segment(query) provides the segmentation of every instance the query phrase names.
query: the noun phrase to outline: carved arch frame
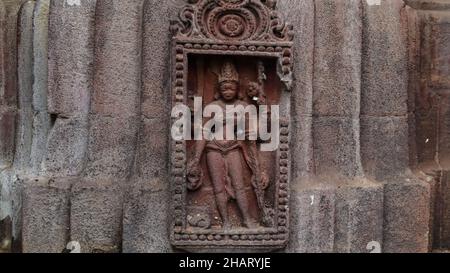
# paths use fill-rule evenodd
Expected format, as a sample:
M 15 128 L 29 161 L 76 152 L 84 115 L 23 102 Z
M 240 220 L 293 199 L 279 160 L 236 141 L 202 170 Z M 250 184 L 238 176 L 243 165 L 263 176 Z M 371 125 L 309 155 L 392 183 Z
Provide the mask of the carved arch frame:
M 247 232 L 237 231 L 224 234 L 213 230 L 201 232 L 193 232 L 187 231 L 186 198 L 187 193 L 186 182 L 187 149 L 185 141 L 177 141 L 171 140 L 170 152 L 171 160 L 171 218 L 172 216 L 170 235 L 171 242 L 174 247 L 187 250 L 216 249 L 233 249 L 272 250 L 284 248 L 288 244 L 289 234 L 290 132 L 290 104 L 293 62 L 293 36 L 292 27 L 281 19 L 275 9 L 274 1 L 254 0 L 189 0 L 189 4 L 182 8 L 179 20 L 172 22 L 171 28 L 172 34 L 171 70 L 172 106 L 179 104 L 187 104 L 188 55 L 198 55 L 245 56 L 274 58 L 278 60 L 278 75 L 284 84 L 280 108 L 285 109 L 280 112 L 280 145 L 276 155 L 278 159 L 276 189 L 274 208 L 275 212 L 275 226 L 271 228 L 265 228 L 258 232 Z M 228 14 L 232 18 L 252 12 L 257 16 L 265 16 L 265 18 L 258 18 L 250 33 L 241 34 L 240 38 L 233 37 L 229 39 L 224 39 L 224 33 L 218 34 L 207 29 L 208 16 L 204 9 L 213 10 L 212 15 L 220 18 L 210 19 L 216 22 Z

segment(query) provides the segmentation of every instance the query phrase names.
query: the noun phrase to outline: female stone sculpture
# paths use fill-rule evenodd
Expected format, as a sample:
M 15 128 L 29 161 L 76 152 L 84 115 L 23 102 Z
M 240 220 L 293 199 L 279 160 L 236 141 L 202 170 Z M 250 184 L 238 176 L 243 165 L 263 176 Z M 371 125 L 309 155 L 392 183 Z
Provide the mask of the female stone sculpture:
M 216 203 L 219 213 L 222 219 L 224 229 L 231 229 L 231 224 L 228 209 L 228 204 L 231 199 L 235 199 L 242 215 L 244 226 L 248 228 L 256 228 L 260 227 L 260 221 L 250 214 L 250 209 L 255 207 L 259 208 L 263 223 L 268 222 L 264 202 L 264 190 L 268 185 L 268 180 L 262 174 L 258 158 L 256 141 L 249 140 L 248 135 L 251 133 L 246 129 L 246 136 L 245 140 L 218 140 L 215 138 L 212 140 L 203 140 L 195 142 L 194 155 L 188 167 L 188 189 L 195 190 L 201 186 L 202 180 L 202 172 L 200 164 L 201 158 L 205 153 L 209 173 L 213 185 Z M 239 97 L 239 76 L 232 62 L 226 61 L 223 65 L 218 81 L 219 87 L 215 99 L 210 105 L 219 106 L 225 114 L 228 106 L 241 106 L 246 107 L 248 104 Z M 252 174 L 251 185 L 245 185 L 244 168 L 249 168 Z M 253 191 L 258 199 L 250 198 L 249 191 Z M 239 122 L 234 115 L 232 115 L 235 120 L 233 124 L 236 126 Z M 226 128 L 227 124 L 224 120 L 224 132 L 231 128 Z M 238 134 L 236 127 L 231 129 Z M 228 116 L 229 115 L 223 114 L 224 119 Z M 245 115 L 241 118 L 247 119 Z

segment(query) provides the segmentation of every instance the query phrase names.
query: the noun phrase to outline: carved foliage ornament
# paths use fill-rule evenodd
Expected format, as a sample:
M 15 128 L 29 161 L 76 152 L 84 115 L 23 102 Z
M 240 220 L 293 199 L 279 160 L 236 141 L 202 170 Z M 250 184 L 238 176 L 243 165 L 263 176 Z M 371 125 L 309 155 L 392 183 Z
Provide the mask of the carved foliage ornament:
M 181 10 L 179 22 L 173 24 L 173 29 L 177 37 L 182 38 L 187 38 L 208 39 L 230 41 L 264 41 L 268 42 L 287 41 L 292 41 L 293 37 L 292 27 L 285 23 L 275 10 L 276 1 L 272 0 L 261 1 L 257 0 L 191 0 L 192 5 L 188 5 Z

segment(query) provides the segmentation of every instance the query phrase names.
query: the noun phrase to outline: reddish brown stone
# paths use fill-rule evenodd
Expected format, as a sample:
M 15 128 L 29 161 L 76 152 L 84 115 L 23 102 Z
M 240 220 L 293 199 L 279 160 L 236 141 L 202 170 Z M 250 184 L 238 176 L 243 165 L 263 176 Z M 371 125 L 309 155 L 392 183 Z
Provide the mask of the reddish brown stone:
M 260 0 L 249 1 L 69 0 L 50 1 L 2 0 L 0 4 L 0 205 L 0 238 L 9 250 L 11 241 L 25 252 L 62 252 L 70 239 L 78 241 L 83 252 L 174 252 L 172 245 L 193 251 L 258 251 L 282 248 L 289 252 L 421 252 L 450 247 L 448 172 L 450 167 L 449 39 L 450 5 L 447 0 L 355 0 Z M 248 183 L 259 168 L 241 156 L 245 148 L 224 152 L 202 152 L 201 166 L 196 165 L 194 143 L 172 143 L 169 137 L 171 104 L 190 101 L 192 95 L 202 95 L 206 102 L 226 102 L 215 89 L 224 78 L 219 68 L 230 59 L 240 77 L 238 86 L 243 90 L 250 86 L 257 92 L 263 84 L 270 101 L 281 104 L 281 112 L 284 117 L 281 151 L 261 156 L 259 169 L 268 173 L 269 188 Z M 232 171 L 235 186 L 224 190 L 241 201 L 220 201 L 222 175 L 210 178 L 222 170 L 225 160 Z M 208 12 L 204 17 L 191 14 L 196 7 L 207 2 L 212 6 L 234 4 L 232 12 Z M 268 208 L 276 210 L 278 219 L 269 232 L 263 217 Z M 227 216 L 216 208 L 218 203 L 226 204 L 232 228 L 221 234 Z M 263 58 L 266 80 L 256 65 Z M 177 14 L 185 3 L 195 5 L 184 10 L 180 19 Z M 247 5 L 254 5 L 245 16 L 238 16 Z M 294 30 L 284 24 L 283 17 L 293 24 Z M 43 176 L 36 179 L 24 178 L 25 174 Z M 259 33 L 258 24 L 267 26 Z M 50 16 L 45 15 L 50 3 Z
M 229 106 L 243 106 L 280 105 L 282 122 L 280 130 L 281 144 L 274 152 L 260 152 L 257 141 L 246 136 L 245 141 L 231 140 L 218 140 L 172 141 L 171 148 L 172 219 L 171 236 L 172 244 L 176 247 L 200 252 L 204 247 L 219 250 L 240 248 L 254 250 L 278 249 L 287 245 L 289 233 L 289 159 L 290 95 L 287 91 L 291 89 L 293 61 L 292 44 L 293 36 L 292 27 L 276 16 L 276 10 L 268 3 L 240 1 L 236 3 L 218 1 L 214 2 L 199 2 L 182 10 L 180 18 L 190 18 L 188 24 L 181 20 L 173 24 L 172 85 L 172 106 L 183 102 L 193 107 L 192 97 L 202 97 L 203 106 L 218 106 L 223 110 Z M 270 28 L 270 24 L 278 24 L 276 29 Z M 234 13 L 227 13 L 228 9 L 235 9 Z M 215 54 L 205 58 L 204 54 Z

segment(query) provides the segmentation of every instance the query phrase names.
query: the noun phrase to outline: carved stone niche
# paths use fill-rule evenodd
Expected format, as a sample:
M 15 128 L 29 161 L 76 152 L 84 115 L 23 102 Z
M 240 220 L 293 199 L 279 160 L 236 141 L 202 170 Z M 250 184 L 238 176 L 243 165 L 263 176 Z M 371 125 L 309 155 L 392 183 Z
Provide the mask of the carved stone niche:
M 293 29 L 276 12 L 276 1 L 250 0 L 192 0 L 180 11 L 179 20 L 172 22 L 172 106 L 182 104 L 194 109 L 194 98 L 202 97 L 203 107 L 210 105 L 253 105 L 258 109 L 263 105 L 280 105 L 280 144 L 274 152 L 262 152 L 259 148 L 263 141 L 213 141 L 171 140 L 171 154 L 172 212 L 171 241 L 174 247 L 190 251 L 272 251 L 286 246 L 289 234 L 289 196 L 290 164 L 289 130 L 290 120 L 290 88 L 292 83 L 293 45 Z

